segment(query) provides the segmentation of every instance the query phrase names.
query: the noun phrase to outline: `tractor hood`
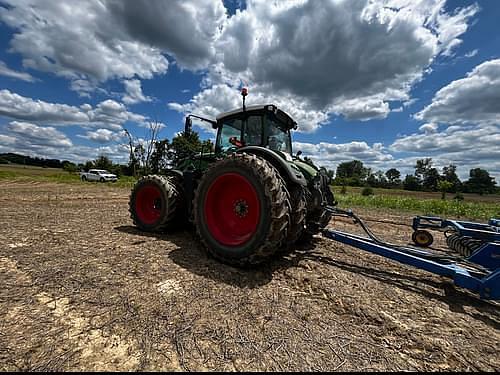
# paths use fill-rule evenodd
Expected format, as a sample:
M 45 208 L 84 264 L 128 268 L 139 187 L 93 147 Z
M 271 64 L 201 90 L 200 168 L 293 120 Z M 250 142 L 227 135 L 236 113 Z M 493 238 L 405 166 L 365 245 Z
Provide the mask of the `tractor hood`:
M 303 161 L 298 159 L 295 159 L 293 163 L 298 167 L 304 176 L 307 180 L 314 178 L 317 174 L 319 170 L 314 166 Z

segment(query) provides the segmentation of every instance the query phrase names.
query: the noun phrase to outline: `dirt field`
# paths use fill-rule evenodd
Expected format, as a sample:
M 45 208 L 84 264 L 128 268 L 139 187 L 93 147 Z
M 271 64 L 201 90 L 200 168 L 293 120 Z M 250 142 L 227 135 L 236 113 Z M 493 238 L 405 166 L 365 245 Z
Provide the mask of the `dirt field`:
M 241 270 L 220 264 L 208 257 L 190 231 L 161 235 L 147 235 L 134 229 L 127 214 L 128 190 L 92 184 L 21 183 L 1 181 L 0 191 L 0 370 L 101 370 L 238 370 L 344 371 L 403 370 L 500 370 L 500 310 L 498 304 L 485 302 L 462 290 L 455 289 L 449 281 L 319 237 L 310 246 L 302 247 L 289 256 L 272 260 L 269 265 L 253 270 Z M 373 230 L 389 240 L 406 243 L 412 234 L 409 228 L 381 223 L 372 223 Z M 367 210 L 359 212 L 365 217 L 408 223 L 411 216 L 381 216 Z M 344 221 L 330 224 L 340 229 L 355 230 L 352 225 Z

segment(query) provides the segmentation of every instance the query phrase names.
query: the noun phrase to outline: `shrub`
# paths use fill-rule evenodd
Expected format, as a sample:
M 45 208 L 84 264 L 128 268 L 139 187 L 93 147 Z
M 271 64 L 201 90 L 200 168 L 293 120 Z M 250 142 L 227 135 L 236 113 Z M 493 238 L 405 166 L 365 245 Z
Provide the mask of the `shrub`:
M 341 194 L 345 195 L 347 192 L 346 186 L 344 185 L 343 185 L 340 191 L 340 195 Z
M 361 193 L 361 195 L 366 196 L 374 195 L 373 189 L 370 187 L 364 187 Z

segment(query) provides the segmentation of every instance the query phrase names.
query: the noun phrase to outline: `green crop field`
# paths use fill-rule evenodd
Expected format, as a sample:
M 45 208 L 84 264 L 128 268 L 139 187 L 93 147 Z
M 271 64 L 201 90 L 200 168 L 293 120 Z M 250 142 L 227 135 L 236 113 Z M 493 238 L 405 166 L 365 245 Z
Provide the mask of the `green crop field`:
M 333 186 L 333 190 L 340 207 L 345 208 L 354 208 L 359 207 L 410 212 L 416 214 L 442 216 L 452 218 L 464 218 L 485 221 L 492 217 L 500 217 L 500 195 L 492 195 L 464 194 L 464 201 L 453 201 L 453 194 L 447 194 L 447 200 L 440 199 L 441 194 L 432 192 L 420 192 L 391 189 L 373 189 L 375 195 L 369 196 L 362 196 L 360 187 L 347 187 L 347 194 L 340 194 L 341 186 Z M 82 184 L 102 184 L 97 182 L 81 182 L 78 173 L 69 173 L 61 169 L 8 164 L 9 165 L 0 165 L 0 180 L 31 181 Z M 104 183 L 109 186 L 131 188 L 137 179 L 127 176 L 123 176 L 115 183 Z
M 344 208 L 359 207 L 394 210 L 411 212 L 416 214 L 442 216 L 452 218 L 460 218 L 473 219 L 485 221 L 493 217 L 500 217 L 500 196 L 496 195 L 483 196 L 472 194 L 465 194 L 463 201 L 452 200 L 453 194 L 447 194 L 447 200 L 440 199 L 440 193 L 417 192 L 412 192 L 400 190 L 384 189 L 374 189 L 374 195 L 368 196 L 361 195 L 361 188 L 357 188 L 347 187 L 347 194 L 340 194 L 341 187 L 335 186 L 333 190 L 340 207 Z

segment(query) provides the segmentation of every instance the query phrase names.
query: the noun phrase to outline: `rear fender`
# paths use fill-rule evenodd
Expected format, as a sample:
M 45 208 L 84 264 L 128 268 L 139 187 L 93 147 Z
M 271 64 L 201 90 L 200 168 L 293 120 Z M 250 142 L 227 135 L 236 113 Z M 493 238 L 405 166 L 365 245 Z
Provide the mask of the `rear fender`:
M 276 152 L 267 148 L 259 146 L 248 146 L 237 149 L 238 154 L 243 152 L 261 157 L 266 160 L 274 166 L 279 172 L 282 177 L 291 182 L 298 184 L 302 186 L 307 186 L 307 182 L 304 176 L 300 170 L 292 163 L 288 162 Z

